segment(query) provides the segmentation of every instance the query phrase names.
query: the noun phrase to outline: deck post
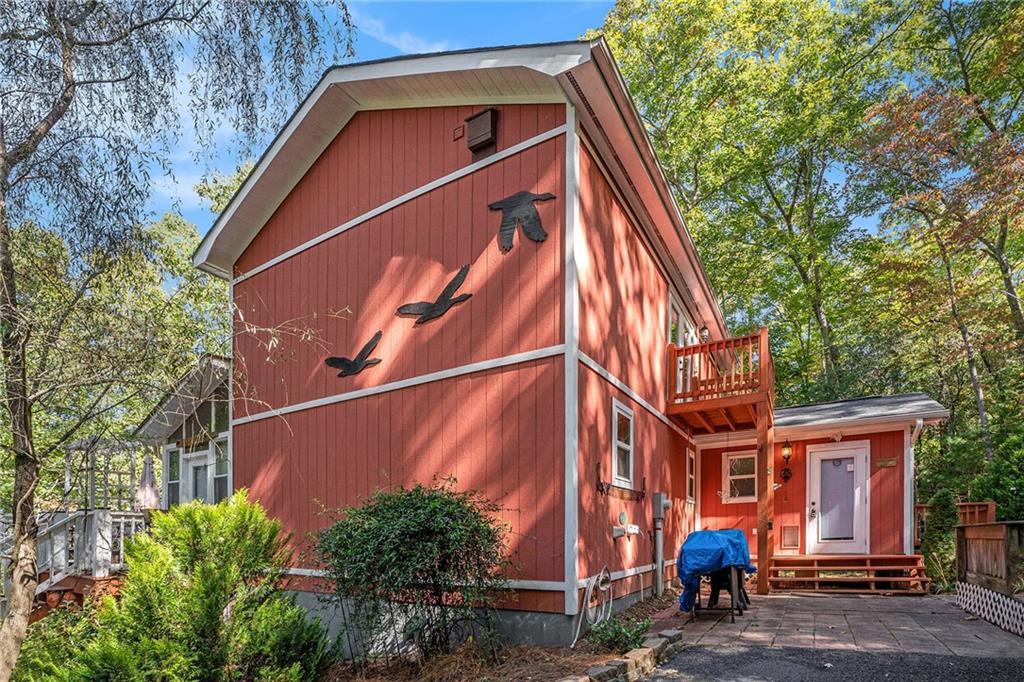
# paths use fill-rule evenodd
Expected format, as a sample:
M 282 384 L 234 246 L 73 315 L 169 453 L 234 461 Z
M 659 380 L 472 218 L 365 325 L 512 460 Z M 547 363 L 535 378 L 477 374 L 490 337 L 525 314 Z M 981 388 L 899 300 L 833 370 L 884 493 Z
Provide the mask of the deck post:
M 770 567 L 773 550 L 774 482 L 774 429 L 771 391 L 773 384 L 770 374 L 772 370 L 768 361 L 769 353 L 767 328 L 763 328 L 760 333 L 759 347 L 761 380 L 760 389 L 762 396 L 757 405 L 756 423 L 757 443 L 756 468 L 757 522 L 757 593 L 763 595 L 769 592 Z

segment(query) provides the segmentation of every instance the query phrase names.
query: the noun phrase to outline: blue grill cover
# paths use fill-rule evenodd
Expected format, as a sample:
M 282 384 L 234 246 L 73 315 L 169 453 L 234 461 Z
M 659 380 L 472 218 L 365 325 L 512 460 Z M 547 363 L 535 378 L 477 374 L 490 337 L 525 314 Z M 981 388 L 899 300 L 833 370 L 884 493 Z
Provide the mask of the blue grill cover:
M 699 591 L 700 577 L 726 567 L 735 566 L 743 568 L 749 574 L 757 570 L 750 562 L 749 546 L 744 531 L 736 529 L 696 531 L 689 534 L 684 542 L 677 559 L 677 573 L 683 586 L 683 591 L 679 598 L 680 610 L 687 612 L 692 611 Z

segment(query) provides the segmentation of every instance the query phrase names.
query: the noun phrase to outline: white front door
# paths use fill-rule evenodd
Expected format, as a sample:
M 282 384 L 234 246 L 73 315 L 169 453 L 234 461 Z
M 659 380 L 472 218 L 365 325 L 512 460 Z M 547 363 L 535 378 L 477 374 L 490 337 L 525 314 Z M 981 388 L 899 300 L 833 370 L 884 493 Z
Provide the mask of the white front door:
M 808 446 L 807 552 L 813 554 L 842 554 L 865 553 L 869 552 L 868 533 L 868 475 L 869 445 L 868 441 Z

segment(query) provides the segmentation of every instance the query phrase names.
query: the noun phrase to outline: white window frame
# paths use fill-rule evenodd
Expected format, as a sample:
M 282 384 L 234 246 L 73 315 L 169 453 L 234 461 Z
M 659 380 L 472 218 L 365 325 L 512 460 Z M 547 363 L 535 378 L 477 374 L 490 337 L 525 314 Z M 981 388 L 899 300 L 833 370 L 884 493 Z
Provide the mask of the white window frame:
M 741 451 L 727 451 L 722 453 L 722 490 L 721 495 L 723 503 L 730 504 L 756 502 L 757 479 L 758 473 L 757 458 L 757 454 L 756 450 L 743 450 Z M 754 495 L 750 496 L 736 497 L 730 497 L 730 492 L 731 488 L 730 483 L 732 479 L 745 479 L 751 477 L 754 481 Z M 754 458 L 754 472 L 752 475 L 730 476 L 730 460 L 750 457 Z
M 695 501 L 697 491 L 696 470 L 696 460 L 697 456 L 695 451 L 688 448 L 686 451 L 686 499 L 691 502 Z
M 612 398 L 611 423 L 610 431 L 611 439 L 611 462 L 612 482 L 615 486 L 633 489 L 633 473 L 635 461 L 635 427 L 633 410 L 616 399 Z M 625 477 L 618 470 L 618 448 L 623 447 L 618 439 L 618 419 L 620 415 L 627 416 L 629 423 L 629 470 Z
M 183 449 L 174 444 L 168 444 L 163 447 L 162 452 L 162 474 L 161 507 L 166 510 L 170 508 L 169 491 L 170 482 L 169 475 L 170 468 L 169 465 L 171 452 L 178 451 L 179 465 L 178 477 L 174 482 L 178 484 L 178 504 L 182 503 L 183 486 L 182 481 L 182 451 Z
M 163 508 L 167 509 L 170 505 L 168 494 L 169 482 L 168 477 L 170 452 L 179 451 L 178 504 L 185 504 L 195 499 L 193 467 L 207 465 L 207 489 L 211 497 L 215 497 L 216 469 L 216 444 L 222 442 L 226 445 L 227 463 L 227 496 L 230 497 L 233 492 L 233 462 L 231 442 L 228 430 L 217 434 L 207 442 L 207 448 L 186 453 L 186 448 L 173 443 L 163 446 L 163 475 L 162 492 Z

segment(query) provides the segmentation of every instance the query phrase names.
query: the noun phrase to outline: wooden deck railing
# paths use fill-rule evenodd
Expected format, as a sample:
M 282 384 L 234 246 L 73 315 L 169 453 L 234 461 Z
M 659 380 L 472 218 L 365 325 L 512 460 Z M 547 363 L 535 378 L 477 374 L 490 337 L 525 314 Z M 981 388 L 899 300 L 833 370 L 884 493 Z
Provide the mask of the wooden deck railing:
M 767 329 L 763 328 L 756 334 L 682 347 L 668 346 L 669 377 L 675 377 L 675 381 L 669 381 L 668 400 L 669 404 L 729 397 L 766 392 L 771 400 L 774 393 L 774 370 L 769 346 Z
M 996 521 L 996 503 L 992 500 L 982 502 L 963 502 L 957 503 L 960 524 L 965 525 L 984 523 L 991 523 Z M 920 546 L 925 530 L 927 512 L 929 505 L 925 504 L 915 504 L 914 515 L 914 541 L 915 547 Z
M 956 530 L 957 581 L 971 583 L 1010 596 L 1020 589 L 1024 578 L 1024 521 L 1012 521 L 958 526 Z

